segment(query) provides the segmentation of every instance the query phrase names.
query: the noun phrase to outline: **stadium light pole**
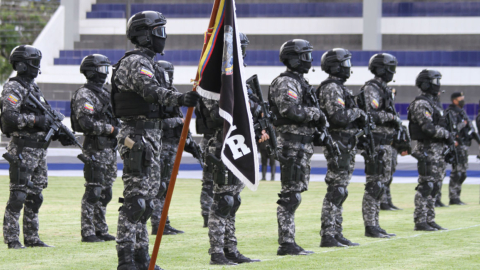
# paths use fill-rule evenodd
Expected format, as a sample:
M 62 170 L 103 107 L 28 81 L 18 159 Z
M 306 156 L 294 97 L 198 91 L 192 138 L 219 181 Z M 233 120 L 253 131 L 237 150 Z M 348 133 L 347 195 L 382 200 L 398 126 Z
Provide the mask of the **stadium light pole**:
M 156 262 L 159 249 L 161 242 L 167 218 L 170 204 L 173 193 L 178 172 L 185 144 L 188 134 L 189 129 L 190 121 L 192 117 L 194 108 L 193 107 L 189 107 L 186 115 L 176 156 L 174 165 L 172 170 L 169 187 L 167 192 L 158 230 L 148 270 L 154 270 Z M 200 59 L 201 60 L 204 53 L 207 45 L 212 33 L 215 22 L 216 15 L 220 4 L 221 0 L 215 0 L 212 11 L 209 24 L 207 31 L 205 35 L 204 42 Z M 197 86 L 197 82 L 199 78 L 199 72 L 197 72 L 192 91 L 196 91 Z

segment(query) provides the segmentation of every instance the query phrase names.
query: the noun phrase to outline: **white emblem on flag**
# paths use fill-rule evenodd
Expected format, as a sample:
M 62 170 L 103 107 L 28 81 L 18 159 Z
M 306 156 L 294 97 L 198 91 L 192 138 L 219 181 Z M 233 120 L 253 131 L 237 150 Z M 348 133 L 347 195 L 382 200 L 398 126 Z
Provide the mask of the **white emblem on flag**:
M 245 137 L 241 135 L 236 135 L 229 137 L 225 142 L 230 148 L 230 149 L 235 160 L 247 154 L 251 153 L 251 151 L 245 143 Z M 236 130 L 236 126 L 232 126 L 231 131 L 232 131 Z

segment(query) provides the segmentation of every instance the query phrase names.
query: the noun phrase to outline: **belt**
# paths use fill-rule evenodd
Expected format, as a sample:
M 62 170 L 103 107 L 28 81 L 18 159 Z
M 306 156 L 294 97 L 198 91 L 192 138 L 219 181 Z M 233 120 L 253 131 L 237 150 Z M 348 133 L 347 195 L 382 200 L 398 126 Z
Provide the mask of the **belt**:
M 392 145 L 393 141 L 393 140 L 394 135 L 392 134 L 373 133 L 373 137 L 374 139 L 375 145 Z
M 287 141 L 292 141 L 299 142 L 303 144 L 312 143 L 314 139 L 313 135 L 308 136 L 306 135 L 301 135 L 289 133 L 280 133 L 280 136 L 284 138 Z
M 140 130 L 147 129 L 161 129 L 162 127 L 162 122 L 160 121 L 127 121 L 122 123 L 128 126 L 135 127 L 135 128 Z
M 47 149 L 50 143 L 50 141 L 47 142 L 43 141 L 39 141 L 36 139 L 32 139 L 21 137 L 13 137 L 12 140 L 13 143 L 22 148 L 27 147 L 32 148 L 36 148 Z

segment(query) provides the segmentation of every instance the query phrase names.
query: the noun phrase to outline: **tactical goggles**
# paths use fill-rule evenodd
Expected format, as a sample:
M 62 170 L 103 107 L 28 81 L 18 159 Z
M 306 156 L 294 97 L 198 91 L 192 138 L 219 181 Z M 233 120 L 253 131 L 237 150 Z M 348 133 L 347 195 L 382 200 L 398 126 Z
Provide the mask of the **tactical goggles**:
M 351 67 L 351 63 L 350 59 L 348 59 L 343 61 L 342 60 L 341 65 L 343 67 Z
M 434 85 L 440 85 L 440 82 L 441 78 L 434 78 L 433 80 L 432 78 L 430 82 Z
M 41 59 L 32 59 L 25 61 L 31 66 L 35 68 L 40 68 L 40 65 Z
M 303 61 L 308 62 L 312 62 L 313 60 L 312 53 L 310 52 L 306 52 L 301 54 L 300 55 L 300 60 Z
M 167 36 L 166 32 L 166 28 L 163 26 L 158 26 L 153 29 L 152 30 L 152 35 L 162 38 L 166 38 Z
M 386 67 L 387 71 L 389 71 L 391 73 L 395 74 L 396 72 L 396 66 L 394 65 L 387 65 Z
M 97 68 L 96 66 L 96 71 L 103 74 L 109 74 L 109 66 L 98 66 Z

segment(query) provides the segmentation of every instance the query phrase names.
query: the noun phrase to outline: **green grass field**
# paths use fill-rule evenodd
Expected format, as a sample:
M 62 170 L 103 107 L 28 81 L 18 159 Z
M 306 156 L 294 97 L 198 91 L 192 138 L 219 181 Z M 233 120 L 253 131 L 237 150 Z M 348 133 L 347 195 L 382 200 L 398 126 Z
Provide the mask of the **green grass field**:
M 349 186 L 350 195 L 344 206 L 344 234 L 347 238 L 360 243 L 360 247 L 344 248 L 319 248 L 320 215 L 322 202 L 326 189 L 324 183 L 312 182 L 308 192 L 304 193 L 302 203 L 296 213 L 297 241 L 302 247 L 315 251 L 311 256 L 276 257 L 277 242 L 276 203 L 280 182 L 262 182 L 257 192 L 246 190 L 241 194 L 243 203 L 237 215 L 237 235 L 239 242 L 239 250 L 249 257 L 261 259 L 260 263 L 235 266 L 236 269 L 450 269 L 480 269 L 480 219 L 479 188 L 475 185 L 465 185 L 462 198 L 468 205 L 437 209 L 437 223 L 451 230 L 434 232 L 413 232 L 413 210 L 414 184 L 393 184 L 392 189 L 395 204 L 405 210 L 399 211 L 381 212 L 381 226 L 398 236 L 388 240 L 365 238 L 361 211 L 361 203 L 363 192 L 363 184 L 355 183 Z M 48 189 L 44 191 L 44 203 L 40 211 L 40 235 L 42 240 L 56 247 L 51 249 L 31 248 L 20 250 L 8 250 L 6 245 L 0 245 L 0 269 L 116 269 L 117 260 L 114 242 L 88 244 L 80 242 L 80 202 L 83 192 L 83 179 L 72 177 L 51 177 Z M 222 269 L 209 265 L 207 228 L 202 228 L 199 203 L 200 181 L 180 179 L 177 183 L 170 211 L 170 218 L 174 227 L 185 230 L 186 234 L 164 237 L 160 251 L 158 264 L 166 269 Z M 107 217 L 111 233 L 115 235 L 119 204 L 116 199 L 121 195 L 123 184 L 119 178 L 114 187 L 114 199 L 108 208 Z M 2 176 L 0 180 L 0 204 L 2 217 L 8 196 L 8 177 Z M 448 186 L 444 186 L 444 202 L 447 202 Z M 153 235 L 150 240 L 152 250 L 154 239 Z

